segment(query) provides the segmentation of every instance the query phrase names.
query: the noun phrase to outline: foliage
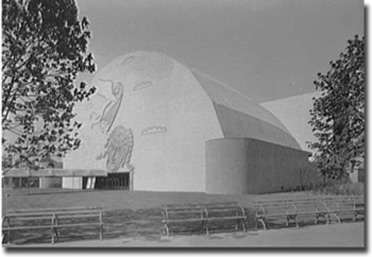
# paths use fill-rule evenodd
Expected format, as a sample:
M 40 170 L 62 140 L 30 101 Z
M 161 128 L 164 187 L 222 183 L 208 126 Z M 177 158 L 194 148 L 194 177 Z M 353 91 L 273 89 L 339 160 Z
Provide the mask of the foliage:
M 2 32 L 3 36 L 2 47 L 2 105 L 3 151 L 14 156 L 18 156 L 21 162 L 31 164 L 53 155 L 62 156 L 67 152 L 78 148 L 80 143 L 77 131 L 80 127 L 81 123 L 71 120 L 76 115 L 73 111 L 75 103 L 86 99 L 95 92 L 95 88 L 87 88 L 86 83 L 82 82 L 78 87 L 74 83 L 79 72 L 94 72 L 95 68 L 92 54 L 87 53 L 87 46 L 90 35 L 88 28 L 88 22 L 85 17 L 80 21 L 78 17 L 78 9 L 74 0 L 60 0 L 56 1 L 44 0 L 2 0 Z
M 351 172 L 357 166 L 363 163 L 365 154 L 365 59 L 364 36 L 361 40 L 357 35 L 353 40 L 349 40 L 345 52 L 340 54 L 340 59 L 330 62 L 331 68 L 326 74 L 318 73 L 318 79 L 314 82 L 316 89 L 321 91 L 322 95 L 318 98 L 314 98 L 313 109 L 309 111 L 312 117 L 309 123 L 313 128 L 313 131 L 318 141 L 310 143 L 310 147 L 317 150 L 315 160 L 320 171 L 323 176 L 328 179 L 340 179 L 348 175 L 346 169 L 351 168 Z
M 312 190 L 313 194 L 324 195 L 364 195 L 364 183 L 352 183 L 351 181 L 339 180 L 333 180 L 329 179 L 325 184 L 319 184 L 315 186 Z
M 296 180 L 298 181 L 299 185 L 298 184 L 299 191 L 304 191 L 308 189 L 318 182 L 316 177 L 314 178 L 313 174 L 317 175 L 316 174 L 315 171 L 315 167 L 311 166 L 313 164 L 306 160 L 300 160 L 296 163 L 295 176 Z

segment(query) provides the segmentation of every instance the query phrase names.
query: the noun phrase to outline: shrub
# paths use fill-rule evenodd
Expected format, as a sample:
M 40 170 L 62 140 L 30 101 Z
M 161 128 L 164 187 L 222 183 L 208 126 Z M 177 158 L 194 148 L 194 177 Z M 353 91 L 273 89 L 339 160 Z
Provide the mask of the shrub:
M 314 194 L 331 195 L 363 195 L 364 193 L 364 183 L 353 183 L 349 181 L 333 180 L 329 180 L 323 185 L 319 184 L 314 187 L 313 192 Z

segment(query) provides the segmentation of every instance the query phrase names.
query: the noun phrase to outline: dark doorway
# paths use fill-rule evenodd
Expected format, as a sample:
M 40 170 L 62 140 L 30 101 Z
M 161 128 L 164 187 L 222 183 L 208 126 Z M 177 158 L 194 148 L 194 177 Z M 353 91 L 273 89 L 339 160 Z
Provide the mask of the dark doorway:
M 95 189 L 116 189 L 129 190 L 129 179 L 130 174 L 128 173 L 109 173 L 107 177 L 98 177 L 96 178 Z

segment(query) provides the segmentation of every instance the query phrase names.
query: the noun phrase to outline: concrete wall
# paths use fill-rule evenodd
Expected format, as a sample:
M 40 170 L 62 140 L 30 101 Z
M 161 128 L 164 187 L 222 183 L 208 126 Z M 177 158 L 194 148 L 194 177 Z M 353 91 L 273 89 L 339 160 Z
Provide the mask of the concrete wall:
M 222 139 L 216 139 L 206 142 L 206 193 L 236 194 L 250 194 L 276 192 L 293 189 L 300 185 L 301 175 L 300 169 L 303 175 L 307 175 L 308 179 L 304 179 L 308 183 L 312 182 L 315 184 L 318 180 L 318 176 L 315 168 L 307 161 L 309 153 L 302 151 L 254 139 L 246 138 L 226 138 Z M 304 162 L 309 165 L 306 170 L 303 167 Z
M 113 60 L 96 75 L 92 81 L 92 85 L 96 86 L 98 90 L 89 102 L 79 106 L 76 111 L 78 115 L 77 119 L 84 124 L 80 135 L 82 139 L 82 146 L 79 150 L 75 151 L 65 159 L 65 168 L 99 168 L 108 170 L 112 172 L 128 172 L 133 167 L 133 190 L 172 191 L 205 191 L 205 142 L 210 139 L 224 137 L 212 102 L 197 80 L 187 68 L 163 54 L 144 52 L 136 52 Z M 130 151 L 127 160 L 123 160 L 123 165 L 117 166 L 118 169 L 112 170 L 109 164 L 110 147 L 107 143 L 115 129 L 120 126 L 126 128 L 123 133 L 131 131 L 132 145 L 122 147 L 123 152 Z M 114 96 L 112 88 L 122 84 L 123 90 L 122 97 Z M 116 115 L 110 110 L 120 101 Z M 112 139 L 111 143 L 120 147 L 119 136 L 116 141 Z M 107 115 L 102 119 L 106 110 Z

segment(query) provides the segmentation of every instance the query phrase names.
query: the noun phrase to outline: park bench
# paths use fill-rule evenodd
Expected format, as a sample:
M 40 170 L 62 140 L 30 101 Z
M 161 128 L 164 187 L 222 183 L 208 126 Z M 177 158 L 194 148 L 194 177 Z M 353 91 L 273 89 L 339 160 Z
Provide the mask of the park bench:
M 359 216 L 364 216 L 365 207 L 364 198 L 363 196 L 356 196 L 353 195 L 349 196 L 334 196 L 330 197 L 330 196 L 324 198 L 325 203 L 328 207 L 331 213 L 339 219 L 339 223 L 341 223 L 340 213 L 341 214 L 350 213 L 354 216 L 352 217 L 353 221 L 357 220 Z
M 286 219 L 286 226 L 289 226 L 289 223 L 292 219 L 295 223 L 297 228 L 299 227 L 298 221 L 298 217 L 306 215 L 314 216 L 315 220 L 314 223 L 317 224 L 320 218 L 324 219 L 327 225 L 330 224 L 332 217 L 336 219 L 339 224 L 341 223 L 340 213 L 351 212 L 353 213 L 353 220 L 355 221 L 359 215 L 364 215 L 364 201 L 363 197 L 347 196 L 328 196 L 322 197 L 292 199 L 261 201 L 255 201 L 256 217 L 256 229 L 259 222 L 262 224 L 265 231 L 267 227 L 267 219 L 271 218 L 276 219 L 282 217 Z
M 16 231 L 43 230 L 47 230 L 51 235 L 51 242 L 53 245 L 59 236 L 59 229 L 63 228 L 86 227 L 97 227 L 99 231 L 99 239 L 102 240 L 103 228 L 102 208 L 98 207 L 73 207 L 69 208 L 56 208 L 34 209 L 30 209 L 8 210 L 3 217 L 2 222 L 3 242 L 10 243 L 12 242 L 11 232 Z
M 315 220 L 314 223 L 316 224 L 321 218 L 325 220 L 328 224 L 330 220 L 330 216 L 333 214 L 336 214 L 324 200 L 323 198 L 302 198 L 298 199 L 271 200 L 261 201 L 255 201 L 254 204 L 256 211 L 256 229 L 259 222 L 261 223 L 264 229 L 267 230 L 267 220 L 273 219 L 284 218 L 286 221 L 286 226 L 289 226 L 291 220 L 294 222 L 297 228 L 299 228 L 299 216 L 313 216 Z
M 218 203 L 198 204 L 176 205 L 170 205 L 164 206 L 162 212 L 163 216 L 162 223 L 164 226 L 164 232 L 168 237 L 170 234 L 170 227 L 174 225 L 186 225 L 191 223 L 196 224 L 200 224 L 200 230 L 205 231 L 207 235 L 209 235 L 211 226 L 221 222 L 228 221 L 234 221 L 236 230 L 238 229 L 240 224 L 243 230 L 246 231 L 246 227 L 245 222 L 247 218 L 246 213 L 244 208 L 240 206 L 235 202 L 228 202 L 226 203 Z

